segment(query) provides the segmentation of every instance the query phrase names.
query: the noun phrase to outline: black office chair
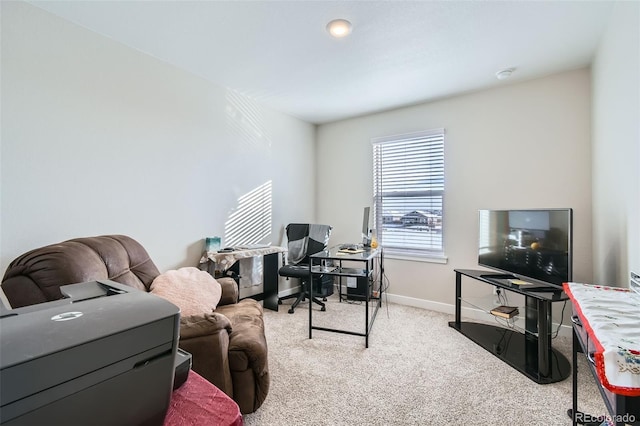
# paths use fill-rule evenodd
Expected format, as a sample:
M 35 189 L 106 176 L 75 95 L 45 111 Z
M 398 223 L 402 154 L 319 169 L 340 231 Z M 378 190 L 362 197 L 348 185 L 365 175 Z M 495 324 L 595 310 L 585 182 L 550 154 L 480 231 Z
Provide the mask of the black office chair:
M 315 275 L 314 280 L 316 285 L 310 285 L 309 266 L 309 256 L 317 253 L 326 250 L 332 228 L 327 225 L 291 223 L 287 226 L 286 230 L 288 242 L 288 247 L 287 264 L 281 267 L 278 272 L 280 276 L 291 278 L 298 278 L 300 281 L 300 292 L 280 298 L 277 303 L 282 305 L 282 301 L 291 298 L 296 298 L 296 299 L 287 313 L 293 314 L 295 309 L 299 303 L 309 297 L 311 301 L 321 306 L 321 311 L 325 311 L 326 308 L 324 303 L 312 295 L 310 289 L 314 288 L 321 289 L 324 275 Z M 318 294 L 318 290 L 314 290 L 312 294 Z

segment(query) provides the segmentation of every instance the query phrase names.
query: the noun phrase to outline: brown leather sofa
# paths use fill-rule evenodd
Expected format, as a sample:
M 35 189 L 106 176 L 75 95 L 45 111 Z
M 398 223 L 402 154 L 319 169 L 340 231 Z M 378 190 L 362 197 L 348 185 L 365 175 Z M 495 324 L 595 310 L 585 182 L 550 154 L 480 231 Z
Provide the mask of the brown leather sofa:
M 237 402 L 242 413 L 252 413 L 260 407 L 267 395 L 270 383 L 262 306 L 252 299 L 245 299 L 239 302 L 237 286 L 231 278 L 219 279 L 222 289 L 222 296 L 214 312 L 182 318 L 180 325 L 180 347 L 192 354 L 193 370 L 214 384 Z M 144 248 L 136 241 L 129 237 L 121 235 L 102 236 L 74 239 L 32 250 L 15 259 L 9 266 L 2 281 L 2 289 L 13 308 L 56 300 L 62 297 L 59 287 L 63 285 L 105 279 L 112 280 L 148 292 L 153 281 L 160 273 Z

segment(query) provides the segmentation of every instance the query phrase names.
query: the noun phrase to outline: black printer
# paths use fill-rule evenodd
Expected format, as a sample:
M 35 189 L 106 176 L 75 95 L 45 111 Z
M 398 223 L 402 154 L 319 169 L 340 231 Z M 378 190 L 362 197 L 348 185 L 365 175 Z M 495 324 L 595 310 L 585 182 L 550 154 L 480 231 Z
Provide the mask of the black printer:
M 112 281 L 96 281 L 60 287 L 65 299 L 9 310 L 0 301 L 0 424 L 5 425 L 161 425 L 168 409 L 172 390 L 179 329 L 179 308 L 164 299 Z

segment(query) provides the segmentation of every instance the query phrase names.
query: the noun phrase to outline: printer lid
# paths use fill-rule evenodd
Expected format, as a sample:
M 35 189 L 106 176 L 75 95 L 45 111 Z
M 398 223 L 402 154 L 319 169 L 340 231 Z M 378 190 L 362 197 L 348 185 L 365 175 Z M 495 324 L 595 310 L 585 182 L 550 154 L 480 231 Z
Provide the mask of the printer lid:
M 131 287 L 110 281 L 96 281 L 60 287 L 62 291 L 72 297 L 56 301 L 33 305 L 8 311 L 0 320 L 0 370 L 30 359 L 41 357 L 67 349 L 90 341 L 94 341 L 165 318 L 179 314 L 179 308 L 166 300 Z
M 77 284 L 61 287 L 70 298 L 16 309 L 0 319 L 0 394 L 2 407 L 45 390 L 107 368 L 134 368 L 140 357 L 144 359 L 175 350 L 178 338 L 179 308 L 162 298 L 114 282 L 104 281 Z

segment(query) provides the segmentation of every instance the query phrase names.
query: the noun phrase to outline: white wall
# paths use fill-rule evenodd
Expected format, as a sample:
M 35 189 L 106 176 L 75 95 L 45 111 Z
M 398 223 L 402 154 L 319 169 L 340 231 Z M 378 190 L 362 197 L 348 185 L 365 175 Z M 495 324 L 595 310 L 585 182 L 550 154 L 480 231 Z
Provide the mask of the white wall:
M 593 155 L 594 275 L 596 283 L 628 287 L 630 271 L 640 272 L 640 2 L 617 2 L 593 63 Z
M 198 263 L 205 237 L 217 235 L 229 238 L 230 222 L 247 217 L 244 208 L 257 199 L 267 226 L 255 235 L 263 242 L 282 243 L 282 228 L 291 221 L 311 221 L 314 217 L 314 126 L 261 106 L 220 87 L 24 3 L 2 2 L 2 86 L 0 268 L 3 272 L 10 261 L 27 250 L 71 238 L 115 233 L 128 234 L 142 243 L 161 270 Z
M 442 127 L 446 128 L 445 145 L 445 248 L 448 264 L 439 264 L 386 259 L 386 271 L 390 280 L 389 293 L 409 303 L 429 300 L 427 307 L 442 304 L 452 305 L 454 301 L 455 268 L 477 268 L 477 210 L 483 208 L 556 208 L 569 207 L 574 209 L 574 280 L 588 282 L 592 280 L 591 224 L 590 73 L 586 68 L 540 79 L 501 87 L 382 113 L 323 125 L 318 127 L 318 220 L 334 226 L 333 243 L 358 241 L 362 207 L 372 203 L 372 155 L 371 138 Z M 469 286 L 469 292 L 490 292 L 487 286 Z

